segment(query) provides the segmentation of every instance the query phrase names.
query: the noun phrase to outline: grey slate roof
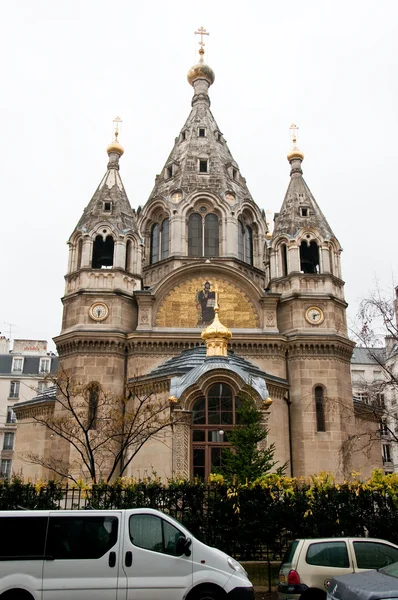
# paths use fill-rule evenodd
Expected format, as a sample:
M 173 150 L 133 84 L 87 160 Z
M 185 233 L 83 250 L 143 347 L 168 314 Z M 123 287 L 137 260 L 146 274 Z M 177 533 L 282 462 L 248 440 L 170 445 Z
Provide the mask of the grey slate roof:
M 76 229 L 83 231 L 89 231 L 99 223 L 104 222 L 109 222 L 120 233 L 126 233 L 130 231 L 136 231 L 136 218 L 135 211 L 132 209 L 119 173 L 119 156 L 115 153 L 111 153 L 110 158 L 106 172 L 92 198 L 84 210 L 83 214 L 78 223 Z M 104 212 L 104 202 L 112 202 L 112 212 Z
M 35 397 L 29 400 L 23 402 L 19 402 L 12 407 L 16 411 L 21 408 L 32 406 L 42 403 L 44 401 L 56 401 L 56 394 L 57 388 L 55 385 L 47 388 L 42 392 Z
M 324 239 L 329 239 L 335 236 L 303 177 L 301 167 L 301 161 L 297 159 L 292 161 L 292 165 L 291 178 L 289 184 L 280 212 L 275 215 L 275 221 L 273 233 L 273 237 L 283 233 L 291 237 L 295 237 L 298 231 L 306 227 L 314 228 L 319 230 Z M 300 207 L 309 207 L 308 216 L 301 216 Z
M 351 360 L 351 364 L 379 364 L 375 357 L 377 357 L 378 360 L 383 361 L 385 360 L 386 356 L 385 348 L 376 347 L 372 348 L 365 348 L 356 346 L 354 349 Z
M 147 205 L 153 200 L 160 197 L 169 199 L 172 192 L 180 189 L 186 198 L 190 193 L 211 191 L 224 200 L 226 192 L 232 193 L 236 200 L 229 200 L 231 206 L 244 201 L 251 203 L 259 210 L 255 204 L 247 187 L 245 178 L 241 175 L 238 165 L 232 155 L 217 123 L 210 109 L 210 102 L 208 94 L 194 95 L 191 111 L 179 135 L 160 175 L 156 177 L 155 185 L 149 198 Z M 198 173 L 198 162 L 200 158 L 208 160 L 208 174 Z M 173 164 L 173 177 L 167 177 L 167 168 Z M 205 130 L 206 135 L 202 138 L 197 134 L 200 128 Z
M 43 376 L 44 374 L 39 371 L 41 358 L 51 358 L 51 374 L 55 374 L 58 369 L 58 362 L 59 360 L 57 356 L 30 356 L 8 353 L 10 354 L 0 354 L 0 375 L 9 375 L 18 378 L 18 376 L 27 375 Z M 12 371 L 12 363 L 14 358 L 23 358 L 23 369 L 22 373 L 17 373 Z
M 211 371 L 220 369 L 235 372 L 248 385 L 256 389 L 262 399 L 268 398 L 268 392 L 264 378 L 280 383 L 287 384 L 286 380 L 269 375 L 247 360 L 237 355 L 232 351 L 228 351 L 228 357 L 206 357 L 206 348 L 205 345 L 183 351 L 179 356 L 169 359 L 162 364 L 151 371 L 144 379 L 151 380 L 164 377 L 169 377 L 171 381 L 169 394 L 179 398 L 184 390 L 195 383 L 202 375 Z

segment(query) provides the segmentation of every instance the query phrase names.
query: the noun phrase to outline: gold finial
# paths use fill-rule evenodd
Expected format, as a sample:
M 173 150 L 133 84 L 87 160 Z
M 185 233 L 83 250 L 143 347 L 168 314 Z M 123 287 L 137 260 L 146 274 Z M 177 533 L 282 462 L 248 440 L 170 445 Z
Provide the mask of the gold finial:
M 215 314 L 213 322 L 202 331 L 201 336 L 206 343 L 206 357 L 222 356 L 227 357 L 228 355 L 228 343 L 232 336 L 232 332 L 220 322 L 218 314 L 219 312 L 219 307 L 218 302 L 220 290 L 217 286 L 214 289 L 215 295 L 214 312 Z
M 273 214 L 271 210 L 267 209 L 265 212 L 265 217 L 267 228 L 266 239 L 270 239 L 272 236 L 272 230 L 271 232 L 272 224 L 271 215 Z
M 108 146 L 107 151 L 108 155 L 111 153 L 116 153 L 120 155 L 118 156 L 123 156 L 124 150 L 123 148 L 120 144 L 118 140 L 119 130 L 119 124 L 123 122 L 121 118 L 118 116 L 113 119 L 114 127 L 114 139 L 112 143 Z
M 297 133 L 299 128 L 298 128 L 296 124 L 292 123 L 289 129 L 291 134 L 291 139 L 293 147 L 295 147 L 297 142 Z
M 200 47 L 199 51 L 200 57 L 200 61 L 202 64 L 203 60 L 203 56 L 205 52 L 204 48 L 205 44 L 203 40 L 203 36 L 206 35 L 210 35 L 202 25 L 199 29 L 193 33 L 196 35 L 200 35 L 200 39 L 199 43 Z
M 294 122 L 289 128 L 291 137 L 292 145 L 292 150 L 288 153 L 287 157 L 289 162 L 294 159 L 298 159 L 303 160 L 304 158 L 304 153 L 300 151 L 297 147 L 297 133 L 299 128 L 298 127 Z
M 113 119 L 114 127 L 114 141 L 117 142 L 118 142 L 119 129 L 119 124 L 123 122 L 121 118 L 118 116 L 117 116 Z

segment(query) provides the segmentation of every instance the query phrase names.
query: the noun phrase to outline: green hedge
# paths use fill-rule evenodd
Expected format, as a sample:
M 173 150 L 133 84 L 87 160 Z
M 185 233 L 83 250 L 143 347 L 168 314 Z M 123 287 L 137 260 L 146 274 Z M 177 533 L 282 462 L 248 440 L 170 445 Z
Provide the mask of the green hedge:
M 17 478 L 0 481 L 0 506 L 1 510 L 60 508 L 119 508 L 146 507 L 158 508 L 181 521 L 197 537 L 206 543 L 217 547 L 242 560 L 280 560 L 289 540 L 299 537 L 371 536 L 387 539 L 398 544 L 398 475 L 383 475 L 381 471 L 375 471 L 370 479 L 363 481 L 356 477 L 337 485 L 330 474 L 323 473 L 306 480 L 269 475 L 247 485 L 226 486 L 221 476 L 213 476 L 208 484 L 192 481 L 172 480 L 165 485 L 156 479 L 140 481 L 121 479 L 112 484 L 66 486 L 60 482 L 24 482 Z

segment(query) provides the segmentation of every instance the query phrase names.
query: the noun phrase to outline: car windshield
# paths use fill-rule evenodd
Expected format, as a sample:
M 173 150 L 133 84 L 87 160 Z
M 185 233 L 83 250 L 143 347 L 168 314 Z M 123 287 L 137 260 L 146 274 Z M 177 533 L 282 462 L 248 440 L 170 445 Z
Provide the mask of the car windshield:
M 380 569 L 379 568 L 379 572 L 392 577 L 398 578 L 398 561 L 387 566 Z

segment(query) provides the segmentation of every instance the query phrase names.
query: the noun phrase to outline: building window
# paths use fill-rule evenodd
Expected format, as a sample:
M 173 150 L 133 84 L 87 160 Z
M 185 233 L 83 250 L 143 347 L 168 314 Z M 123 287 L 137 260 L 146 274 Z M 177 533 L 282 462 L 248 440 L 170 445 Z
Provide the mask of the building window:
M 83 240 L 84 239 L 80 238 L 77 245 L 77 261 L 76 268 L 79 269 L 81 268 L 82 258 Z
M 198 132 L 198 136 L 201 137 L 205 137 L 206 133 L 205 128 L 199 128 Z
M 0 477 L 9 478 L 11 473 L 11 460 L 9 459 L 2 459 L 0 465 Z
M 98 406 L 99 398 L 100 384 L 96 382 L 91 382 L 87 388 L 88 394 L 88 428 L 93 430 L 97 429 L 97 418 Z
M 281 244 L 281 250 L 280 248 L 281 254 L 282 274 L 282 276 L 286 276 L 288 273 L 287 254 L 287 247 L 285 243 Z
M 387 463 L 392 462 L 391 455 L 391 446 L 388 444 L 384 444 L 382 445 L 382 449 L 383 455 L 382 453 L 383 460 L 383 464 Z
M 232 177 L 235 181 L 237 179 L 237 175 L 238 173 L 237 169 L 233 168 L 232 169 Z
M 22 358 L 13 358 L 12 368 L 12 372 L 15 373 L 22 373 L 23 369 L 23 365 L 24 359 Z
M 50 371 L 51 363 L 51 359 L 49 358 L 42 358 L 40 359 L 40 363 L 39 370 L 40 374 L 48 374 Z
M 45 381 L 39 381 L 38 384 L 38 393 L 42 393 L 46 390 L 47 386 L 47 382 Z
M 112 236 L 108 235 L 104 241 L 103 236 L 99 235 L 95 238 L 93 249 L 92 268 L 97 269 L 106 268 L 110 268 L 113 266 L 114 254 L 114 240 Z
M 126 248 L 125 268 L 125 270 L 128 272 L 132 271 L 131 270 L 132 247 L 132 242 L 130 239 L 127 241 Z
M 301 216 L 306 217 L 308 216 L 308 208 L 306 207 L 300 207 L 300 212 Z
M 185 141 L 186 139 L 186 133 L 184 130 L 181 134 L 181 141 Z
M 199 172 L 202 173 L 208 173 L 208 160 L 199 159 Z
M 326 431 L 325 427 L 324 408 L 324 389 L 320 386 L 315 387 L 315 399 L 316 415 L 317 431 L 322 432 Z
M 239 220 L 238 223 L 238 259 L 252 265 L 253 263 L 253 240 L 252 229 Z
M 12 407 L 7 407 L 7 418 L 6 420 L 7 424 L 14 424 L 17 422 L 16 415 L 13 410 Z
M 227 384 L 219 383 L 211 386 L 207 394 L 195 401 L 193 408 L 192 439 L 192 476 L 204 479 L 208 477 L 213 468 L 221 465 L 222 450 L 229 447 L 228 440 L 228 433 L 237 422 L 236 410 L 240 403 L 234 396 L 232 389 Z
M 10 382 L 10 386 L 9 397 L 12 398 L 19 398 L 20 386 L 20 382 L 18 381 L 12 381 Z
M 188 223 L 188 256 L 199 257 L 203 256 L 208 257 L 215 257 L 219 256 L 219 221 L 217 215 L 210 213 L 204 216 L 197 213 L 194 213 L 190 215 Z
M 173 165 L 168 165 L 170 166 L 166 167 L 166 179 L 168 179 L 172 178 L 173 174 Z
M 3 450 L 13 450 L 14 444 L 14 433 L 12 432 L 6 432 L 4 435 Z
M 300 266 L 301 272 L 306 273 L 320 273 L 319 260 L 319 250 L 318 246 L 316 242 L 312 240 L 309 244 L 307 241 L 302 241 L 300 247 Z
M 168 258 L 169 254 L 169 219 L 165 218 L 161 224 L 155 223 L 152 227 L 151 231 L 150 248 L 150 264 L 153 264 L 161 260 Z
M 112 208 L 112 202 L 104 202 L 103 204 L 103 208 L 104 212 L 111 212 Z

